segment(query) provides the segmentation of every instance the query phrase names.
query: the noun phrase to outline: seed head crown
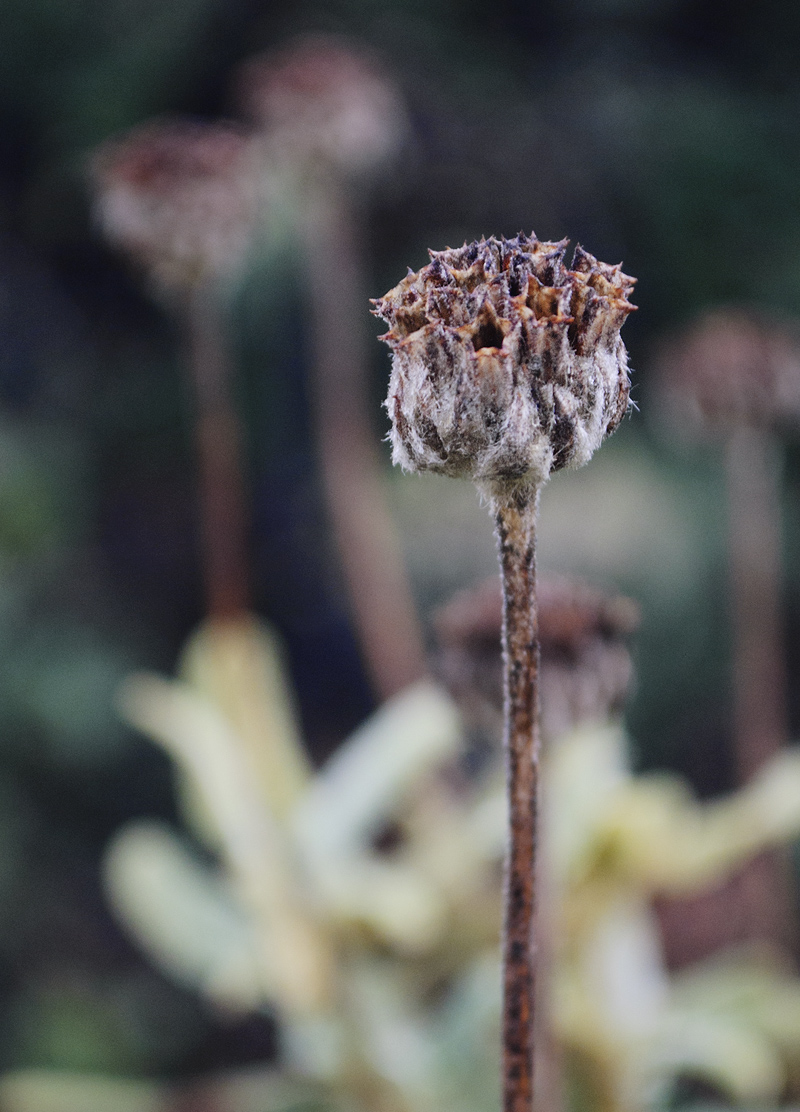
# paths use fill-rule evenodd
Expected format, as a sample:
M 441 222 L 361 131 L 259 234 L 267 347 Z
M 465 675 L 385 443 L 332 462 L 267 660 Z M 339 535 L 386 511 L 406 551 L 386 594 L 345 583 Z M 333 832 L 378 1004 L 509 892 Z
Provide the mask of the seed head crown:
M 615 430 L 629 406 L 629 384 L 626 353 L 619 330 L 634 306 L 627 300 L 636 280 L 577 247 L 570 268 L 563 262 L 568 241 L 543 242 L 520 233 L 515 239 L 492 238 L 431 254 L 431 262 L 376 301 L 374 312 L 391 326 L 383 338 L 392 349 L 393 363 L 387 406 L 392 423 L 393 460 L 408 470 L 428 470 L 472 479 L 493 495 L 541 485 L 553 470 L 585 464 L 606 435 Z

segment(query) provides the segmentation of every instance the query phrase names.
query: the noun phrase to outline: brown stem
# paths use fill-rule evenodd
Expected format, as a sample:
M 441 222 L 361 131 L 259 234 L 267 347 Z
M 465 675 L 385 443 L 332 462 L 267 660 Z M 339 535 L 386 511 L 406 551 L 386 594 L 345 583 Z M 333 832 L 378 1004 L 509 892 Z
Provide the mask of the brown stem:
M 249 598 L 245 499 L 242 475 L 239 424 L 230 399 L 231 370 L 226 349 L 218 294 L 211 285 L 198 284 L 189 294 L 184 304 L 184 320 L 195 411 L 195 434 L 198 460 L 200 515 L 204 575 L 208 614 L 212 617 L 225 619 L 248 610 Z
M 731 432 L 727 445 L 726 464 L 729 507 L 730 579 L 732 609 L 734 704 L 734 752 L 739 781 L 747 784 L 785 743 L 789 736 L 786 677 L 781 608 L 781 522 L 778 454 L 774 438 L 767 430 L 742 425 Z M 747 937 L 766 939 L 793 948 L 797 941 L 793 910 L 791 868 L 785 853 L 774 851 L 754 859 L 738 880 Z
M 729 523 L 734 654 L 734 711 L 735 751 L 740 779 L 746 783 L 778 750 L 788 738 L 785 667 L 782 643 L 781 597 L 780 515 L 777 456 L 770 433 L 751 427 L 739 427 L 731 433 L 727 446 L 726 461 L 730 519 Z
M 368 365 L 362 321 L 364 309 L 357 233 L 348 196 L 329 182 L 324 194 L 320 189 L 309 201 L 305 230 L 313 319 L 314 375 L 314 412 L 318 447 L 327 501 L 364 660 L 378 697 L 387 698 L 425 674 L 426 666 L 422 633 L 396 534 L 381 486 L 380 466 L 368 413 Z
M 503 643 L 505 716 L 505 744 L 509 805 L 510 843 L 506 861 L 504 892 L 503 963 L 504 977 L 503 1032 L 503 1112 L 531 1112 L 533 1105 L 534 1050 L 533 1041 L 536 983 L 536 952 L 534 933 L 539 763 L 538 684 L 539 651 L 536 594 L 535 536 L 538 492 L 529 498 L 495 502 L 494 507 L 504 600 Z

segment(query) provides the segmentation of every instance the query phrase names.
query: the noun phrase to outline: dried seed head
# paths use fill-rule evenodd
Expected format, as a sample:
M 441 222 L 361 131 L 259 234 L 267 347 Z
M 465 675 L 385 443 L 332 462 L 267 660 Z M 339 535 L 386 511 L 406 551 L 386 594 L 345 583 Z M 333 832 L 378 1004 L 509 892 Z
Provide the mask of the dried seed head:
M 548 742 L 584 722 L 603 721 L 620 713 L 630 688 L 633 668 L 628 643 L 640 620 L 637 604 L 624 596 L 607 595 L 579 579 L 544 577 L 538 587 L 542 732 Z M 502 588 L 497 576 L 458 593 L 433 617 L 438 649 L 434 658 L 438 673 L 461 706 L 470 725 L 499 737 L 503 710 L 502 662 L 500 644 L 503 613 Z
M 628 408 L 629 386 L 626 351 L 618 333 L 632 306 L 628 299 L 635 280 L 577 247 L 570 270 L 563 264 L 567 240 L 552 244 L 521 234 L 513 240 L 490 238 L 457 249 L 431 253 L 431 263 L 405 279 L 375 304 L 375 312 L 391 326 L 384 339 L 393 350 L 393 366 L 387 405 L 392 420 L 393 460 L 409 470 L 427 470 L 473 479 L 493 497 L 539 486 L 553 471 L 586 463 L 606 435 L 616 428 Z
M 244 112 L 268 134 L 272 154 L 312 172 L 329 169 L 356 175 L 373 170 L 399 147 L 405 128 L 405 114 L 397 91 L 375 64 L 348 44 L 332 36 L 313 35 L 298 40 L 278 50 L 255 57 L 243 65 L 238 80 L 239 98 Z
M 161 291 L 176 292 L 208 278 L 223 278 L 235 270 L 247 248 L 258 207 L 259 185 L 250 137 L 234 126 L 179 119 L 149 122 L 119 139 L 104 144 L 93 158 L 92 171 L 97 193 L 96 213 L 108 240 L 126 252 Z
M 688 416 L 696 422 L 718 425 L 745 424 L 776 427 L 800 424 L 800 333 L 797 326 L 753 310 L 729 308 L 704 314 L 686 331 L 664 343 L 656 361 L 656 376 L 672 410 L 679 410 L 681 419 Z

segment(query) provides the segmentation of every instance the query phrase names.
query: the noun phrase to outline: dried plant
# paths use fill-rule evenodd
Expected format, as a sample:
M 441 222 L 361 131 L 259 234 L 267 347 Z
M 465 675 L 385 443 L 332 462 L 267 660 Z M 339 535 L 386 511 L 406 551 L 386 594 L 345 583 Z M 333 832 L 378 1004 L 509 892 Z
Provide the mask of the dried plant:
M 671 406 L 694 418 L 694 427 L 714 430 L 725 440 L 729 509 L 732 612 L 734 647 L 735 753 L 740 777 L 745 781 L 785 742 L 788 735 L 785 668 L 782 645 L 779 479 L 775 430 L 800 424 L 800 334 L 782 323 L 751 311 L 728 309 L 706 314 L 685 332 L 664 345 L 656 368 Z
M 243 109 L 259 130 L 266 160 L 277 170 L 296 207 L 308 281 L 313 365 L 312 395 L 317 445 L 328 506 L 366 669 L 379 698 L 389 697 L 426 673 L 423 637 L 393 524 L 385 503 L 375 438 L 367 407 L 369 387 L 358 205 L 360 188 L 398 153 L 405 126 L 405 113 L 397 91 L 375 61 L 340 39 L 317 35 L 303 38 L 243 64 L 238 81 L 238 98 Z
M 160 296 L 181 299 L 191 288 L 222 281 L 236 271 L 249 245 L 258 204 L 258 166 L 251 138 L 237 125 L 168 118 L 149 122 L 120 137 L 107 141 L 93 156 L 91 170 L 96 193 L 96 216 L 109 241 L 131 258 Z
M 734 755 L 739 781 L 748 782 L 788 741 L 787 677 L 783 641 L 779 430 L 800 424 L 800 333 L 793 324 L 753 310 L 729 308 L 708 313 L 663 346 L 656 370 L 666 400 L 682 424 L 717 435 L 724 441 L 729 525 L 729 575 L 733 660 L 732 676 Z M 785 944 L 796 936 L 788 895 L 790 884 L 788 864 L 772 857 L 753 864 L 726 895 L 730 905 L 727 916 L 717 916 L 721 929 L 739 920 L 746 936 L 766 937 Z M 686 907 L 676 910 L 681 919 L 691 918 Z
M 277 49 L 247 60 L 240 68 L 237 83 L 237 98 L 246 115 L 257 124 L 268 141 L 272 158 L 294 170 L 301 178 L 362 178 L 379 170 L 396 152 L 406 127 L 406 114 L 400 96 L 375 59 L 368 57 L 362 49 L 334 36 L 317 34 L 302 37 Z
M 539 612 L 541 724 L 545 746 L 580 724 L 606 721 L 620 714 L 629 691 L 633 668 L 627 641 L 639 622 L 638 606 L 628 597 L 610 596 L 578 579 L 548 576 L 536 586 Z M 501 586 L 496 576 L 460 592 L 433 616 L 438 648 L 435 658 L 436 672 L 459 703 L 470 729 L 491 738 L 500 737 L 503 707 L 502 661 L 498 649 L 502 631 L 503 602 Z
M 741 308 L 726 308 L 704 314 L 686 330 L 666 343 L 661 351 L 658 369 L 675 408 L 690 412 L 696 422 L 725 431 L 740 425 L 775 428 L 795 427 L 800 419 L 800 335 L 795 325 L 760 312 Z
M 230 398 L 231 373 L 224 322 L 224 289 L 240 268 L 252 237 L 260 200 L 259 168 L 251 138 L 237 126 L 180 119 L 154 121 L 106 143 L 95 155 L 92 166 L 98 219 L 109 241 L 126 254 L 143 273 L 152 291 L 176 314 L 184 330 L 196 412 L 195 426 L 200 476 L 201 523 L 208 612 L 218 618 L 228 618 L 246 611 L 249 593 L 245 511 L 238 420 Z
M 534 931 L 539 749 L 535 530 L 539 491 L 552 471 L 586 463 L 606 435 L 616 428 L 628 408 L 627 356 L 618 331 L 633 307 L 628 300 L 634 280 L 578 248 L 570 270 L 564 263 L 566 242 L 548 243 L 521 234 L 514 240 L 493 238 L 431 254 L 432 261 L 376 302 L 376 311 L 391 327 L 384 338 L 394 354 L 388 400 L 394 460 L 409 470 L 430 471 L 472 479 L 489 499 L 495 519 L 504 595 L 503 643 L 507 765 L 511 836 L 506 868 L 503 946 L 504 990 L 503 1051 L 503 1097 L 505 1112 L 529 1112 L 533 1105 L 533 1039 L 536 988 Z
M 540 910 L 539 945 L 549 983 L 537 1002 L 551 1024 L 551 1041 L 539 1043 L 536 1096 L 547 1109 L 558 1106 L 558 1066 L 572 1086 L 579 1083 L 582 1103 L 609 1112 L 638 1112 L 666 1098 L 675 1075 L 688 1072 L 737 1101 L 774 1101 L 788 1080 L 798 1033 L 800 991 L 780 956 L 733 949 L 672 979 L 667 975 L 652 898 L 686 899 L 689 893 L 714 894 L 752 855 L 792 834 L 800 821 L 800 764 L 796 750 L 775 757 L 750 786 L 730 799 L 699 806 L 677 779 L 663 774 L 635 777 L 630 773 L 624 736 L 612 724 L 620 712 L 633 671 L 625 638 L 637 622 L 636 606 L 629 599 L 608 596 L 580 581 L 544 578 L 539 589 L 544 766 L 544 880 L 549 881 Z M 495 581 L 456 595 L 436 616 L 439 673 L 457 699 L 469 731 L 496 735 L 502 699 L 499 642 L 503 603 Z

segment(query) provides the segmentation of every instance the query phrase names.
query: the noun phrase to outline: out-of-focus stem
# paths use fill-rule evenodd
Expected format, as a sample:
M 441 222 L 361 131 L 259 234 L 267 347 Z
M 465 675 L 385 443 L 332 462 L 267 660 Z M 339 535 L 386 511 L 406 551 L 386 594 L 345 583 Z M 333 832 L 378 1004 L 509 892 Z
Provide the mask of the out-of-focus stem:
M 394 525 L 389 515 L 381 486 L 379 462 L 368 415 L 368 384 L 365 339 L 360 323 L 364 307 L 357 233 L 346 194 L 332 187 L 312 197 L 306 221 L 306 250 L 312 306 L 315 423 L 324 487 L 365 664 L 377 695 L 384 700 L 423 676 L 426 670 L 423 638 Z
M 739 782 L 748 783 L 788 739 L 787 688 L 781 614 L 781 522 L 778 449 L 773 436 L 764 429 L 743 425 L 733 429 L 727 443 L 726 462 L 729 507 L 730 575 L 732 609 L 734 702 L 734 751 Z M 796 933 L 791 906 L 791 870 L 788 860 L 778 850 L 754 860 L 740 878 L 749 935 L 793 946 Z
M 773 439 L 767 431 L 742 425 L 733 430 L 728 441 L 726 459 L 729 505 L 730 567 L 734 653 L 734 722 L 736 758 L 740 779 L 746 783 L 786 741 L 788 734 L 785 667 L 782 640 L 781 603 L 781 553 L 778 456 Z
M 536 590 L 535 537 L 538 493 L 528 499 L 497 502 L 493 505 L 504 598 L 503 642 L 505 718 L 505 745 L 509 807 L 510 839 L 505 868 L 503 947 L 503 1112 L 532 1112 L 534 1080 L 534 1024 L 536 989 L 536 950 L 534 932 L 536 905 L 536 869 L 539 765 L 538 682 L 539 656 Z
M 227 618 L 245 613 L 249 604 L 246 514 L 241 459 L 239 423 L 230 398 L 231 376 L 219 295 L 211 282 L 194 286 L 184 302 L 184 320 L 195 415 L 195 432 L 199 478 L 200 521 L 207 610 L 211 618 Z

